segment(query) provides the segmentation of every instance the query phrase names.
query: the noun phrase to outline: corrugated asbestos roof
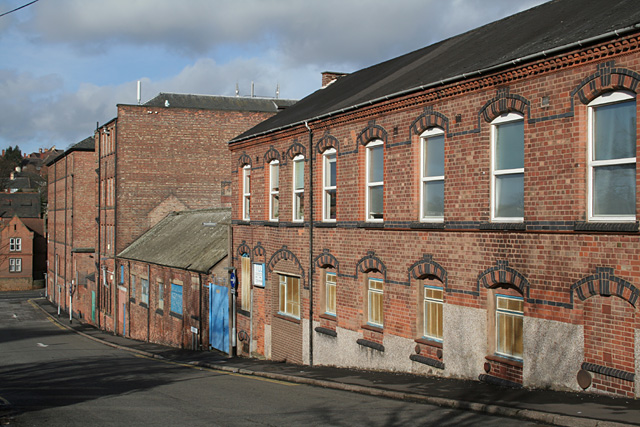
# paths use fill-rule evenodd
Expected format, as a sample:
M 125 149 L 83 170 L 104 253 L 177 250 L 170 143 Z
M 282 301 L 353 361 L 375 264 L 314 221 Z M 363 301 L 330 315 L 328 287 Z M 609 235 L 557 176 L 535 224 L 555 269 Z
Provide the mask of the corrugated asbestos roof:
M 231 218 L 231 210 L 226 208 L 176 212 L 170 214 L 135 241 L 117 256 L 122 258 L 187 270 L 206 273 L 226 256 L 228 251 L 228 228 Z
M 592 38 L 605 35 L 612 39 L 617 37 L 614 32 L 636 26 L 640 21 L 640 3 L 636 0 L 556 0 L 536 7 L 396 58 L 341 77 L 332 84 L 315 92 L 299 101 L 293 106 L 270 118 L 235 138 L 232 142 L 303 123 L 306 120 L 325 117 L 331 114 L 365 105 L 372 101 L 379 101 L 389 96 L 396 96 L 449 80 L 454 81 L 479 75 L 478 71 L 511 66 L 513 60 L 525 63 L 533 58 L 526 57 L 539 54 L 541 58 L 551 49 L 569 50 L 572 44 L 579 42 L 584 46 L 594 42 Z
M 179 94 L 170 93 L 159 93 L 158 95 L 144 104 L 145 106 L 163 108 L 189 108 L 213 110 L 238 111 L 267 112 L 277 112 L 294 104 L 296 100 L 247 97 L 236 97 L 205 95 Z
M 95 151 L 95 141 L 93 136 L 89 136 L 83 140 L 73 145 L 63 152 L 56 156 L 52 156 L 46 160 L 45 165 L 49 166 L 70 153 L 74 151 Z

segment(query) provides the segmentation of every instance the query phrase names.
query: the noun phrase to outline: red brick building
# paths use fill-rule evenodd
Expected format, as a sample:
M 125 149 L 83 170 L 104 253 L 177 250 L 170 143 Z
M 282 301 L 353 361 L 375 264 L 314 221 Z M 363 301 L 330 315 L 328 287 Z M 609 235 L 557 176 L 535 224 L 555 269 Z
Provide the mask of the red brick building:
M 163 93 L 142 105 L 118 105 L 117 118 L 99 127 L 95 135 L 96 149 L 99 158 L 97 200 L 99 224 L 96 246 L 99 250 L 100 263 L 96 278 L 98 298 L 101 316 L 98 323 L 107 330 L 122 329 L 116 322 L 122 316 L 118 311 L 127 298 L 127 294 L 120 295 L 116 287 L 115 256 L 171 212 L 219 207 L 229 207 L 231 203 L 230 161 L 227 141 L 293 103 L 289 100 L 172 94 Z
M 172 213 L 168 215 L 119 254 L 117 260 L 119 299 L 118 333 L 136 339 L 178 347 L 196 349 L 208 349 L 211 343 L 209 331 L 210 318 L 209 313 L 211 285 L 215 285 L 214 291 L 221 292 L 220 286 L 227 286 L 227 275 L 228 233 L 231 216 L 230 207 Z M 229 336 L 228 299 L 226 317 L 220 321 L 226 322 L 226 328 L 219 328 L 228 342 Z M 222 342 L 218 349 L 222 351 L 228 351 L 229 344 Z
M 47 237 L 48 243 L 47 294 L 52 302 L 58 303 L 67 311 L 69 307 L 69 295 L 73 292 L 72 309 L 75 316 L 90 321 L 95 318 L 95 290 L 89 286 L 89 280 L 95 272 L 96 261 L 94 248 L 97 230 L 95 204 L 96 180 L 96 157 L 93 137 L 88 137 L 56 156 L 48 159 L 44 164 L 48 169 L 48 198 Z
M 44 220 L 39 218 L 21 218 L 14 216 L 9 222 L 2 225 L 0 232 L 0 291 L 17 290 L 26 290 L 43 287 L 43 276 L 45 271 L 46 253 L 46 242 L 44 236 Z
M 637 157 L 637 92 L 640 81 L 640 6 L 629 0 L 603 1 L 557 0 L 343 77 L 231 141 L 233 181 L 233 222 L 232 253 L 240 284 L 238 324 L 239 351 L 302 364 L 323 364 L 475 379 L 508 385 L 640 396 L 640 317 L 637 309 L 640 283 L 640 250 Z

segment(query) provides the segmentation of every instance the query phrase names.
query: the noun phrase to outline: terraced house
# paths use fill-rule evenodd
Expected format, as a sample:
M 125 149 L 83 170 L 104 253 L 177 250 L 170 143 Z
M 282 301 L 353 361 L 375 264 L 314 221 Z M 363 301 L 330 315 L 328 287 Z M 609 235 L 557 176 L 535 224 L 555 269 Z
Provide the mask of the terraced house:
M 640 77 L 640 4 L 629 0 L 557 0 L 346 76 L 327 72 L 323 88 L 229 142 L 233 161 L 232 256 L 239 275 L 238 352 L 304 364 L 333 365 L 465 378 L 511 385 L 640 396 L 640 317 L 637 310 L 640 281 L 640 237 L 638 233 L 637 94 Z

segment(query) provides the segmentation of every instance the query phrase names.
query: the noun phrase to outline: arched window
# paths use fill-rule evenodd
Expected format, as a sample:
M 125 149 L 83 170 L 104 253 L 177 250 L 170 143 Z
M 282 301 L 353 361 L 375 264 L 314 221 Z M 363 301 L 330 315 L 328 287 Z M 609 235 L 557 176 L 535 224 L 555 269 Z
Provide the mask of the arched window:
M 491 162 L 492 166 L 492 196 L 491 217 L 493 221 L 520 222 L 524 221 L 524 117 L 519 113 L 506 113 L 492 121 L 492 136 L 491 140 L 492 150 Z
M 635 221 L 636 217 L 636 108 L 635 95 L 625 91 L 604 93 L 589 104 L 588 182 L 588 210 L 589 220 L 598 221 Z
M 304 168 L 305 160 L 303 155 L 297 155 L 293 160 L 293 221 L 304 221 Z
M 439 128 L 430 128 L 421 135 L 421 162 L 420 217 L 421 221 L 434 221 L 439 222 L 444 220 L 444 140 L 444 131 Z

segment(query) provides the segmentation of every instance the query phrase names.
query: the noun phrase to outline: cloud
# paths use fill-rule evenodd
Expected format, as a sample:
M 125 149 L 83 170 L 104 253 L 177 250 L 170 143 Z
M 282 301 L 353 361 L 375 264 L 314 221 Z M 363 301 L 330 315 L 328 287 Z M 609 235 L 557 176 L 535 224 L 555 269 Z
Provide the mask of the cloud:
M 322 70 L 351 72 L 425 46 L 538 4 L 542 0 L 394 0 L 272 0 L 242 0 L 228 1 L 192 0 L 179 2 L 174 0 L 111 0 L 107 2 L 80 0 L 39 1 L 0 20 L 0 51 L 4 53 L 0 72 L 0 146 L 20 144 L 24 151 L 57 144 L 60 148 L 79 141 L 92 133 L 96 122 L 103 123 L 116 116 L 116 103 L 136 103 L 136 80 L 143 79 L 143 102 L 161 92 L 234 95 L 237 83 L 242 96 L 250 95 L 252 81 L 257 96 L 274 96 L 278 84 L 282 98 L 301 98 L 319 88 Z M 9 0 L 7 10 L 24 4 L 16 0 Z

